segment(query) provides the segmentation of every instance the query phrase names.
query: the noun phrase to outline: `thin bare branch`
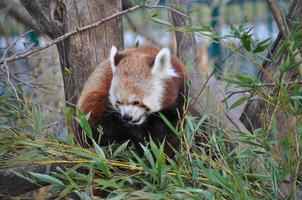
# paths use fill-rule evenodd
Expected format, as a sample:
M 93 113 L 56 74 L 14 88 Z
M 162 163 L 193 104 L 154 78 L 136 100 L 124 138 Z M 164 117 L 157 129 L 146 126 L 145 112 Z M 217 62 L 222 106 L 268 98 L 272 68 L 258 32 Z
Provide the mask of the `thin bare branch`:
M 133 31 L 137 33 L 143 37 L 151 43 L 158 46 L 161 46 L 159 42 L 154 38 L 150 35 L 146 34 L 142 29 L 141 27 L 138 27 L 138 25 L 136 25 L 130 17 L 126 15 L 125 18 L 128 22 L 130 27 Z
M 8 83 L 12 88 L 16 97 L 17 100 L 20 101 L 21 101 L 21 100 L 17 92 L 17 89 L 15 88 L 13 83 L 11 82 L 10 77 L 10 71 L 6 60 L 4 59 L 3 65 L 0 67 L 4 70 L 5 69 L 6 74 L 6 78 Z M 5 58 L 9 51 L 18 41 L 29 33 L 33 31 L 31 30 L 29 31 L 28 31 L 22 34 L 13 42 L 5 49 L 3 56 L 3 58 Z
M 37 53 L 50 47 L 70 37 L 71 36 L 76 34 L 80 32 L 83 32 L 92 28 L 98 27 L 99 26 L 105 22 L 123 15 L 127 13 L 131 12 L 140 8 L 144 7 L 144 5 L 138 5 L 119 12 L 114 13 L 114 14 L 104 18 L 94 23 L 78 28 L 75 30 L 67 33 L 59 37 L 58 37 L 45 45 L 45 46 L 39 48 L 33 49 L 27 52 L 8 57 L 4 57 L 0 60 L 0 64 L 4 64 L 6 61 L 6 63 L 25 58 L 32 55 Z

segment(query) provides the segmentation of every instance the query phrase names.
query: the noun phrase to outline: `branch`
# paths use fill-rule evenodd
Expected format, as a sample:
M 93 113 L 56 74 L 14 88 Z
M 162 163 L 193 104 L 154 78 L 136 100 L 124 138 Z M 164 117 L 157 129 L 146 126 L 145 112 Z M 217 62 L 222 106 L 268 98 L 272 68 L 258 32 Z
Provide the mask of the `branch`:
M 44 46 L 36 49 L 33 49 L 27 52 L 8 57 L 4 58 L 3 57 L 0 61 L 0 64 L 3 64 L 5 62 L 10 62 L 21 59 L 25 58 L 50 47 L 68 38 L 71 36 L 76 34 L 80 32 L 83 32 L 92 28 L 98 27 L 100 25 L 112 19 L 116 18 L 120 16 L 138 9 L 144 7 L 144 5 L 138 5 L 128 9 L 118 12 L 110 16 L 104 18 L 96 22 L 89 25 L 78 28 L 76 30 L 69 32 L 54 39 L 50 42 Z
M 285 23 L 284 25 L 282 14 L 280 9 L 277 4 L 274 0 L 267 0 L 267 2 L 270 8 L 276 22 L 280 32 L 285 40 L 288 36 L 288 32 L 287 34 Z
M 52 39 L 53 39 L 63 34 L 63 28 L 61 12 L 62 13 L 61 1 L 55 0 L 20 0 L 21 3 L 32 16 L 38 25 L 41 31 L 46 34 Z M 34 13 L 34 16 L 31 14 Z
M 38 25 L 25 8 L 21 5 L 19 1 L 11 0 L 0 0 L 0 8 L 8 9 L 8 14 L 23 24 L 31 29 L 36 30 L 34 31 L 42 35 L 42 32 L 39 26 Z M 129 9 L 135 5 L 132 0 L 122 0 L 122 6 L 123 10 Z
M 10 79 L 10 71 L 6 61 L 4 61 L 3 66 L 2 64 L 1 68 L 5 68 L 5 73 L 6 71 L 7 76 L 6 76 L 8 84 L 11 86 L 14 92 L 15 96 L 18 101 L 22 101 L 21 100 L 18 94 L 16 89 Z M 31 30 L 29 31 L 28 31 L 22 34 L 11 44 L 6 48 L 3 54 L 3 58 L 5 58 L 9 51 L 18 41 L 29 33 L 33 31 Z
M 8 10 L 8 14 L 14 18 L 18 21 L 27 26 L 31 28 L 29 29 L 34 29 L 36 32 L 41 33 L 41 31 L 38 25 L 37 24 L 27 11 L 18 1 L 10 0 L 0 0 L 0 8 L 3 8 Z
M 246 126 L 248 130 L 253 131 L 254 129 L 261 128 L 262 124 L 260 116 L 263 111 L 268 110 L 264 107 L 264 103 L 258 100 L 249 100 L 240 119 L 245 126 Z M 267 72 L 274 75 L 279 66 L 282 59 L 282 55 L 278 56 L 277 58 L 273 59 L 274 55 L 278 52 L 284 42 L 285 39 L 280 29 L 280 33 L 274 42 L 267 55 L 267 59 L 263 62 L 262 66 Z M 300 22 L 302 19 L 302 15 L 301 11 L 302 5 L 302 0 L 294 0 L 291 5 L 288 13 L 286 18 L 286 22 L 290 30 L 298 27 L 295 27 L 296 22 Z M 259 76 L 262 81 L 264 85 L 271 84 L 271 80 L 268 80 L 264 73 L 260 73 Z M 293 76 L 286 78 L 288 82 L 295 80 L 295 76 L 299 77 L 299 72 L 297 68 Z M 300 44 L 300 55 L 302 55 L 302 48 Z M 301 23 L 299 29 L 294 31 L 301 31 Z
M 201 77 L 199 71 L 199 63 L 197 51 L 197 47 L 194 34 L 189 34 L 181 32 L 175 32 L 176 37 L 177 49 L 177 57 L 186 65 L 190 63 L 192 64 L 192 66 L 188 66 L 193 68 L 193 72 L 191 73 L 189 79 L 193 81 L 192 82 L 191 95 L 195 95 L 194 98 L 198 98 L 196 96 L 199 86 L 201 82 Z M 170 7 L 163 7 L 170 10 L 173 24 L 174 27 L 186 27 L 190 25 L 191 21 L 187 14 L 183 14 L 186 13 L 186 7 L 187 1 L 185 0 L 170 0 Z M 172 6 L 176 6 L 176 5 L 180 7 L 185 10 L 181 11 L 179 11 L 174 9 Z M 161 6 L 156 6 L 159 7 Z
M 159 42 L 157 42 L 157 40 L 150 35 L 148 35 L 139 29 L 142 29 L 140 28 L 134 23 L 130 17 L 126 15 L 125 17 L 128 22 L 131 29 L 135 32 L 142 36 L 147 40 L 153 44 L 155 44 L 157 46 L 161 46 Z

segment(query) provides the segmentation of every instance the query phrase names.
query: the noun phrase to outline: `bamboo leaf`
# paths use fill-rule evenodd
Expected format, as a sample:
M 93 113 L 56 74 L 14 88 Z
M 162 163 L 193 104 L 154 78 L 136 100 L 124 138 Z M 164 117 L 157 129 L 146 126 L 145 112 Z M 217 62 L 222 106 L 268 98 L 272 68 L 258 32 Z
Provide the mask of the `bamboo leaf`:
M 114 158 L 126 149 L 127 145 L 128 147 L 129 140 L 125 142 L 121 145 L 114 151 L 113 156 Z
M 95 139 L 92 139 L 93 145 L 96 152 L 101 158 L 105 158 L 106 157 L 104 152 L 102 148 L 93 140 Z
M 29 174 L 41 181 L 47 183 L 54 185 L 65 186 L 63 182 L 56 178 L 55 177 L 44 174 L 37 173 L 31 172 L 29 172 Z
M 230 109 L 230 110 L 235 108 L 241 105 L 247 101 L 250 97 L 248 96 L 244 96 L 242 97 L 237 100 L 231 105 L 229 109 Z

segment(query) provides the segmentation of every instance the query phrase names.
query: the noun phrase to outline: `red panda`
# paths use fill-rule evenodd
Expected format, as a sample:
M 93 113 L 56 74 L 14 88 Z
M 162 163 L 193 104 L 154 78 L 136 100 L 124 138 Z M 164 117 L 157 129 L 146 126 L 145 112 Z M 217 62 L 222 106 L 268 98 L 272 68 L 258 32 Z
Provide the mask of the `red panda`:
M 91 112 L 89 123 L 93 130 L 95 139 L 99 136 L 96 129 L 101 125 L 103 129 L 103 134 L 99 145 L 104 145 L 114 141 L 119 142 L 130 139 L 141 152 L 139 143 L 143 143 L 145 138 L 148 139 L 150 135 L 155 142 L 162 142 L 165 138 L 165 153 L 169 156 L 175 155 L 173 149 L 177 149 L 179 145 L 179 139 L 167 125 L 162 120 L 159 115 L 160 111 L 170 122 L 174 126 L 176 126 L 182 113 L 184 102 L 185 73 L 184 66 L 176 57 L 172 56 L 168 48 L 159 49 L 151 46 L 147 46 L 119 51 L 113 46 L 110 52 L 109 58 L 104 61 L 92 72 L 84 86 L 78 101 L 77 106 L 82 113 L 86 114 Z

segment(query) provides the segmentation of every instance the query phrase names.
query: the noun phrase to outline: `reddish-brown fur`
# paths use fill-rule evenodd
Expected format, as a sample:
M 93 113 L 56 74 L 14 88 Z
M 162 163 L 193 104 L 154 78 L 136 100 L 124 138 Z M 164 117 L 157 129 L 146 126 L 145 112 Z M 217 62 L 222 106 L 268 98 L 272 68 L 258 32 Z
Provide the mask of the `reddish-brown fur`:
M 77 105 L 80 110 L 81 111 L 86 114 L 91 112 L 91 116 L 89 122 L 92 128 L 96 128 L 104 120 L 109 111 L 110 113 L 109 102 L 109 98 L 108 100 L 110 86 L 112 78 L 112 71 L 109 60 L 107 59 L 97 66 L 90 76 L 85 84 Z M 115 62 L 123 62 L 123 65 L 139 66 L 135 70 L 141 70 L 141 74 L 146 76 L 150 75 L 150 69 L 155 58 L 159 51 L 159 49 L 151 46 L 144 46 L 144 47 L 129 49 L 118 52 Z M 180 77 L 174 77 L 166 81 L 165 93 L 161 106 L 163 110 L 177 105 L 177 109 L 181 109 L 183 103 L 176 104 L 176 101 L 179 101 L 180 93 L 184 86 L 185 77 L 184 66 L 176 57 L 172 56 L 171 58 L 172 66 Z M 127 86 L 134 90 L 132 91 L 137 94 L 142 93 L 137 87 L 132 87 L 133 83 L 128 82 Z M 120 72 L 122 76 L 126 77 L 131 75 L 131 71 L 125 67 L 125 69 Z M 138 63 L 142 60 L 136 59 L 144 56 L 144 63 Z M 136 136 L 140 142 L 139 137 L 145 137 L 146 135 L 138 135 Z M 146 65 L 146 62 L 149 66 L 149 68 L 140 67 Z M 175 143 L 175 137 L 170 141 Z M 140 84 L 139 82 L 135 84 Z

